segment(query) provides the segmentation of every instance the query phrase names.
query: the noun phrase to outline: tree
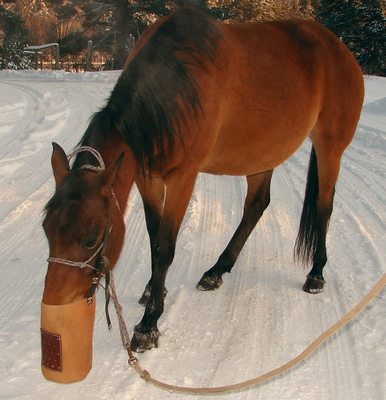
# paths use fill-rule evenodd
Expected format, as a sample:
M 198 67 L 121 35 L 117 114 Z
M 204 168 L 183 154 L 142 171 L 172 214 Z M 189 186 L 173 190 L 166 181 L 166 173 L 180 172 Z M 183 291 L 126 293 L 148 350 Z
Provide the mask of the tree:
M 4 31 L 4 36 L 2 45 L 0 48 L 0 69 L 26 69 L 31 68 L 32 63 L 30 58 L 25 54 L 24 49 L 27 44 L 27 30 L 24 26 L 22 19 L 18 15 L 11 11 L 7 10 L 2 6 L 0 4 L 0 28 Z
M 92 2 L 84 0 L 74 0 L 61 5 L 60 0 L 49 0 L 56 12 L 59 26 L 66 26 L 70 23 L 76 21 L 81 24 L 76 32 L 68 32 L 59 38 L 61 54 L 66 54 L 85 51 L 88 41 L 92 40 L 94 51 L 108 52 L 110 56 L 114 58 L 116 68 L 122 68 L 127 57 L 130 47 L 129 41 L 131 37 L 138 38 L 147 27 L 158 18 L 168 15 L 177 5 L 189 4 L 204 10 L 216 18 L 223 19 L 230 17 L 230 8 L 225 0 L 219 0 L 217 6 L 210 3 L 206 0 L 176 0 L 172 1 L 168 0 L 101 0 L 97 2 Z
M 268 21 L 273 20 L 279 20 L 291 18 L 299 18 L 308 19 L 312 18 L 313 7 L 310 1 L 306 0 L 262 0 L 258 1 L 242 0 L 237 0 L 232 2 L 232 10 L 235 15 L 233 18 L 240 22 Z
M 49 5 L 49 3 L 42 0 L 16 0 L 14 10 L 23 20 L 25 24 L 25 28 L 28 30 L 30 42 L 36 45 L 40 45 L 56 41 L 56 27 L 57 21 L 55 13 Z
M 361 1 L 357 0 L 319 0 L 316 5 L 316 20 L 320 22 L 327 27 L 339 37 L 349 48 L 354 54 L 365 73 L 382 75 L 386 73 L 386 21 L 380 0 L 365 0 Z
M 358 41 L 356 51 L 358 61 L 361 65 L 365 73 L 372 75 L 382 75 L 386 74 L 386 19 L 382 12 L 380 1 L 376 0 L 369 0 L 360 2 L 357 10 L 358 12 L 358 20 L 360 20 L 360 26 L 362 34 L 361 40 Z

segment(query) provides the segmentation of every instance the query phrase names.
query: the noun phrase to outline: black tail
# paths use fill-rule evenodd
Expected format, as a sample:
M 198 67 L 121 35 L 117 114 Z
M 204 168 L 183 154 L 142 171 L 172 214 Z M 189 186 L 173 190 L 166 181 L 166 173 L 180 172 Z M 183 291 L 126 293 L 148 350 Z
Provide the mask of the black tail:
M 307 264 L 313 260 L 317 245 L 318 238 L 317 221 L 318 214 L 317 207 L 317 201 L 319 190 L 319 185 L 317 159 L 316 153 L 314 147 L 312 147 L 310 158 L 309 165 L 303 209 L 301 217 L 298 235 L 296 240 L 294 252 L 295 260 L 299 261 L 302 263 Z

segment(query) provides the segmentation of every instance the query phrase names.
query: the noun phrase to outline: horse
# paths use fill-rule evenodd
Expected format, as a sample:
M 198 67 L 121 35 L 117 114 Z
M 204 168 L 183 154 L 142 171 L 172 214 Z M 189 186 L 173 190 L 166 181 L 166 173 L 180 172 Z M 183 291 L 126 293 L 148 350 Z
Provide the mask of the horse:
M 312 143 L 303 208 L 294 253 L 299 261 L 312 265 L 302 290 L 312 294 L 322 292 L 325 283 L 323 269 L 327 262 L 326 237 L 342 155 L 354 136 L 363 104 L 364 82 L 360 67 L 347 47 L 328 29 L 313 21 L 293 20 L 253 23 L 221 24 L 196 9 L 183 6 L 157 21 L 144 32 L 129 55 L 122 72 L 105 105 L 93 115 L 79 144 L 79 150 L 71 164 L 63 149 L 54 142 L 51 160 L 56 189 L 46 206 L 43 227 L 48 240 L 50 253 L 42 301 L 49 305 L 69 304 L 84 299 L 95 281 L 94 272 L 102 247 L 112 269 L 116 264 L 123 245 L 125 230 L 123 217 L 132 185 L 136 185 L 142 197 L 151 255 L 151 276 L 139 301 L 145 308 L 142 320 L 135 326 L 131 346 L 132 351 L 142 352 L 158 346 L 160 333 L 156 324 L 164 310 L 165 278 L 174 257 L 178 231 L 188 206 L 198 173 L 247 177 L 247 192 L 241 221 L 231 240 L 212 268 L 205 272 L 196 287 L 205 291 L 218 289 L 223 284 L 223 275 L 231 271 L 244 244 L 270 202 L 270 184 L 274 169 L 292 156 L 309 136 Z

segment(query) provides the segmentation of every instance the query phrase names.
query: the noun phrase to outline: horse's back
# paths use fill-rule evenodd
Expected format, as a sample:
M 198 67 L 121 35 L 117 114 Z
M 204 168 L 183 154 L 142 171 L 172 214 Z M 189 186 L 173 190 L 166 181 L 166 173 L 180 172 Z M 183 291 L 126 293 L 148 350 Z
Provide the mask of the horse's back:
M 290 77 L 306 82 L 315 90 L 319 85 L 337 83 L 350 85 L 360 84 L 362 74 L 359 66 L 351 52 L 332 32 L 317 22 L 297 19 L 291 20 L 242 24 L 233 24 L 221 25 L 225 40 L 223 44 L 237 64 L 246 64 L 240 72 L 248 72 L 258 80 L 262 78 L 277 78 L 284 81 Z

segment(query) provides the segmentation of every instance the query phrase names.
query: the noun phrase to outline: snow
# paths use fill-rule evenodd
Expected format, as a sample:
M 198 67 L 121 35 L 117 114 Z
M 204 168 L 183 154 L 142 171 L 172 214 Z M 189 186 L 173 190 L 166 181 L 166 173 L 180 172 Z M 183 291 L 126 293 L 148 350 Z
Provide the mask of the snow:
M 214 292 L 202 292 L 194 289 L 203 272 L 212 266 L 232 235 L 241 217 L 246 188 L 244 179 L 200 175 L 180 233 L 175 260 L 168 274 L 165 311 L 159 322 L 161 332 L 160 347 L 138 356 L 140 363 L 154 378 L 178 385 L 215 387 L 251 379 L 279 366 L 296 356 L 361 300 L 386 271 L 386 78 L 366 77 L 366 98 L 361 120 L 354 140 L 343 158 L 328 239 L 329 261 L 325 270 L 326 286 L 322 294 L 310 295 L 300 290 L 308 270 L 293 263 L 293 248 L 300 216 L 310 147 L 309 141 L 288 161 L 275 171 L 272 186 L 272 202 L 241 254 L 232 273 L 225 276 L 223 287 Z M 41 226 L 44 206 L 55 189 L 50 165 L 51 141 L 57 141 L 68 153 L 77 144 L 86 127 L 90 116 L 102 105 L 119 76 L 119 72 L 73 74 L 60 71 L 0 71 L 0 229 L 2 262 L 0 284 L 0 399 L 198 399 L 202 396 L 165 392 L 141 380 L 133 369 L 127 367 L 127 355 L 121 345 L 116 317 L 111 333 L 107 329 L 103 309 L 103 293 L 99 290 L 94 335 L 93 367 L 85 381 L 66 385 L 46 381 L 40 372 L 40 305 L 47 265 L 48 245 Z M 311 357 L 292 370 L 260 386 L 217 396 L 223 399 L 386 399 L 386 293 L 384 288 L 378 297 L 354 320 L 320 347 Z M 115 272 L 117 290 L 129 330 L 139 321 L 144 311 L 137 302 L 149 277 L 150 267 L 149 247 L 140 195 L 134 187 L 125 218 L 127 227 L 126 242 Z

